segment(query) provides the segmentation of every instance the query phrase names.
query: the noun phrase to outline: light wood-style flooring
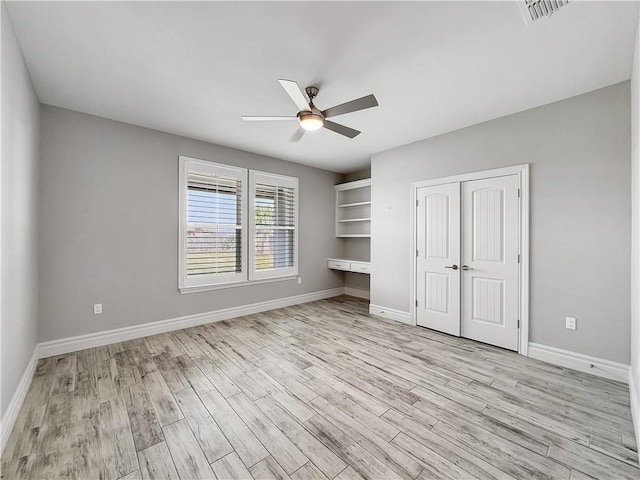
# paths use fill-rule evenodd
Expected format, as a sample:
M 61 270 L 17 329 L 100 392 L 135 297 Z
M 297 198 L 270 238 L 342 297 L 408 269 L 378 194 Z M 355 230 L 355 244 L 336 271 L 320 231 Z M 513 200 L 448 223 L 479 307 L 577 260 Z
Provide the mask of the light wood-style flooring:
M 348 297 L 339 297 L 41 360 L 2 460 L 2 478 L 137 479 L 357 479 L 588 479 L 640 479 L 626 385 L 532 360 L 504 350 L 369 316 L 364 302 Z

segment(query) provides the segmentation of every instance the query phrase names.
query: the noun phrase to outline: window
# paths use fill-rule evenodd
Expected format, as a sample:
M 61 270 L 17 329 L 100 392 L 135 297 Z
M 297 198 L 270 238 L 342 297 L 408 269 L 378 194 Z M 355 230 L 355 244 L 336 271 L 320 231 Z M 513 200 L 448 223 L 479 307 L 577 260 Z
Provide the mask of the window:
M 249 255 L 251 268 L 250 273 L 250 279 L 263 279 L 297 274 L 297 198 L 298 182 L 296 178 L 281 176 L 262 172 L 250 171 L 250 189 L 252 193 L 250 216 L 252 220 L 251 231 L 252 245 Z
M 251 282 L 286 279 L 297 275 L 297 213 L 298 179 L 261 172 L 184 157 L 180 157 L 180 235 L 179 288 L 181 292 L 198 291 L 244 284 Z
M 246 216 L 243 210 L 247 203 L 246 180 L 247 170 L 188 158 L 180 157 L 181 171 L 180 195 L 181 199 L 180 220 L 181 233 L 180 250 L 180 268 L 179 289 L 238 282 L 246 279 L 246 235 Z

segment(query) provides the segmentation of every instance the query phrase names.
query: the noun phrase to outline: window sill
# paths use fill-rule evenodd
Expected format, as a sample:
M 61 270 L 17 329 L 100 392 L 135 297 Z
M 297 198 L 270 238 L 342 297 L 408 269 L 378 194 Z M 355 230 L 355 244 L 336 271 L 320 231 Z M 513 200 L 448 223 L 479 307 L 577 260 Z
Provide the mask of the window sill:
M 265 279 L 248 281 L 237 282 L 213 285 L 207 285 L 187 287 L 179 287 L 180 294 L 187 294 L 196 293 L 215 290 L 219 290 L 237 287 L 243 287 L 276 282 L 294 280 L 298 278 L 298 273 L 293 275 L 290 275 Z

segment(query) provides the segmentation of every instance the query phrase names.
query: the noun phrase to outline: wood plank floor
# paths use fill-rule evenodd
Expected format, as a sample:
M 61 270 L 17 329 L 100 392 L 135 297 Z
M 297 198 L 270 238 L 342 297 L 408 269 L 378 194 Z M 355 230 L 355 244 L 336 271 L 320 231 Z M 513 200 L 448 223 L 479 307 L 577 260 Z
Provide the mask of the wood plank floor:
M 365 303 L 347 296 L 311 303 L 41 360 L 2 459 L 2 478 L 149 479 L 361 479 L 583 479 L 587 478 L 640 479 L 626 385 L 532 360 L 504 350 L 368 316 Z

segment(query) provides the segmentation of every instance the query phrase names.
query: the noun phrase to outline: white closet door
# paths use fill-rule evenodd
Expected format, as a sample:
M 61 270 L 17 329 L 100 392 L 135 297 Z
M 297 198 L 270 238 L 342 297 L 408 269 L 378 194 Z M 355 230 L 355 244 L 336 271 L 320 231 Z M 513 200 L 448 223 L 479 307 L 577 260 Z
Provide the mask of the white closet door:
M 460 183 L 451 183 L 429 187 L 424 187 L 417 190 L 418 207 L 417 228 L 417 280 L 416 284 L 417 314 L 417 324 L 459 337 L 460 333 Z
M 518 193 L 519 181 L 516 175 L 462 182 L 462 265 L 461 269 L 462 283 L 462 336 L 512 350 L 518 350 L 518 304 L 519 202 Z

